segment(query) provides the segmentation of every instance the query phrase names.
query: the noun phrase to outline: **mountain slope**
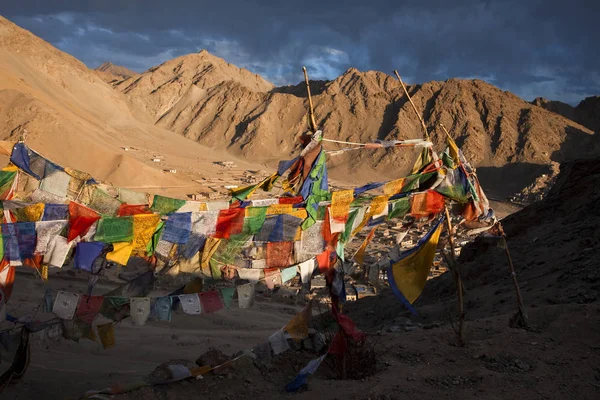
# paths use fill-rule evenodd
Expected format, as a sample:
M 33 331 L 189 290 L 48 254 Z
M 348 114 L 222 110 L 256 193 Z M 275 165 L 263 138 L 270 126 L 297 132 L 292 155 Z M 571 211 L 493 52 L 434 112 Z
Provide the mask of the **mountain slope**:
M 584 99 L 575 107 L 573 107 L 568 104 L 557 101 L 548 100 L 541 97 L 536 98 L 532 103 L 533 104 L 563 116 L 577 122 L 591 130 L 596 132 L 600 132 L 600 96 L 592 96 Z
M 125 67 L 116 65 L 109 62 L 105 62 L 93 70 L 98 74 L 101 79 L 108 83 L 118 81 L 132 77 L 136 77 L 140 74 Z
M 297 149 L 297 137 L 307 130 L 307 102 L 304 85 L 274 88 L 249 71 L 236 69 L 222 60 L 204 52 L 183 56 L 151 69 L 136 79 L 127 79 L 113 86 L 124 93 L 138 109 L 150 114 L 158 125 L 204 144 L 227 149 L 232 152 L 257 161 L 269 161 L 293 154 Z M 497 189 L 500 194 L 507 195 L 528 185 L 539 175 L 550 172 L 550 164 L 575 158 L 598 149 L 598 139 L 591 130 L 575 122 L 531 104 L 480 80 L 451 79 L 444 82 L 432 82 L 407 87 L 414 101 L 421 111 L 438 150 L 446 137 L 438 126 L 443 123 L 476 166 L 483 167 L 482 175 L 489 181 L 509 178 L 514 184 Z M 385 73 L 350 69 L 333 81 L 312 83 L 317 122 L 327 138 L 355 142 L 420 138 L 423 134 L 418 120 L 396 80 Z M 351 172 L 356 180 L 370 180 L 375 172 L 390 177 L 406 173 L 416 154 L 410 150 L 376 151 L 369 150 L 332 157 L 330 162 L 341 176 Z
M 150 124 L 140 122 L 129 110 L 129 103 L 125 96 L 114 90 L 83 64 L 71 56 L 58 50 L 29 32 L 0 17 L 0 139 L 16 140 L 25 133 L 27 144 L 58 163 L 89 172 L 98 179 L 105 180 L 116 185 L 147 189 L 151 191 L 162 188 L 189 193 L 194 184 L 180 174 L 175 175 L 158 170 L 150 160 L 156 153 L 166 157 L 172 165 L 164 164 L 164 168 L 171 168 L 175 165 L 189 165 L 191 159 L 201 167 L 200 155 L 208 154 L 209 158 L 220 156 L 178 135 Z M 125 154 L 124 147 L 133 149 Z

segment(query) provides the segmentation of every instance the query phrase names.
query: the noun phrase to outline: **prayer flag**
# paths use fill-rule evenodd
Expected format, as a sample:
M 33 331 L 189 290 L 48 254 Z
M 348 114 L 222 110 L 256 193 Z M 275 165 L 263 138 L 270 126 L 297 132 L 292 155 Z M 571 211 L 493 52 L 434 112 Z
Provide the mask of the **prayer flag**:
M 412 313 L 416 313 L 412 305 L 421 293 L 425 285 L 435 254 L 436 249 L 443 225 L 444 217 L 441 217 L 433 226 L 431 230 L 419 241 L 415 247 L 400 254 L 399 260 L 392 260 L 387 271 L 389 285 L 396 297 L 406 305 Z

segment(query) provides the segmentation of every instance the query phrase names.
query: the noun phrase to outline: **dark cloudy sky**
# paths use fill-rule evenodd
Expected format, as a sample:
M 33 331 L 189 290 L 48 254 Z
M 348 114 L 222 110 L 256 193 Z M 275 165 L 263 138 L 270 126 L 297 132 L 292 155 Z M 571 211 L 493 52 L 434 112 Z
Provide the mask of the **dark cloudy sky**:
M 296 84 L 302 79 L 301 66 L 306 64 L 312 79 L 332 79 L 352 66 L 362 70 L 379 70 L 389 73 L 396 67 L 407 82 L 417 83 L 454 77 L 480 78 L 529 100 L 541 96 L 576 104 L 582 97 L 600 94 L 600 0 L 499 0 L 495 1 L 439 0 L 346 0 L 342 1 L 195 0 L 118 0 L 0 0 L 0 14 L 78 58 L 92 68 L 108 60 L 140 72 L 168 59 L 204 48 L 232 63 L 261 74 L 276 84 Z

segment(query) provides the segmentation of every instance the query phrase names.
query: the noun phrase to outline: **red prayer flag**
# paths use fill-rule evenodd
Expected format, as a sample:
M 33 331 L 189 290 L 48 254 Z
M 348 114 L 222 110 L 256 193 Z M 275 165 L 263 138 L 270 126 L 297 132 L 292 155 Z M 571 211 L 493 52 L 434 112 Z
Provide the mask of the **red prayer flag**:
M 219 211 L 218 219 L 216 225 L 216 231 L 214 235 L 215 238 L 224 239 L 228 239 L 232 235 L 241 233 L 243 228 L 245 213 L 245 208 L 231 208 Z
M 329 270 L 332 264 L 336 262 L 334 256 L 336 255 L 335 251 L 328 249 L 327 249 L 317 256 L 316 258 L 320 273 L 324 273 L 328 270 Z
M 152 213 L 149 209 L 147 205 L 141 204 L 143 205 L 132 205 L 124 203 L 120 205 L 117 216 L 130 216 L 142 214 L 150 214 Z
M 279 204 L 296 204 L 300 203 L 304 200 L 302 196 L 298 196 L 294 197 L 285 197 L 279 198 Z
M 104 296 L 93 296 L 81 295 L 77 309 L 75 315 L 76 318 L 84 322 L 89 325 L 91 325 L 96 315 L 98 314 L 103 302 Z
M 428 190 L 427 192 L 414 194 L 411 198 L 411 208 L 410 212 L 412 216 L 419 217 L 436 214 L 443 211 L 445 203 L 444 196 L 433 190 Z
M 74 202 L 70 202 L 69 206 L 70 228 L 69 226 L 68 240 L 69 242 L 80 236 L 84 236 L 92 225 L 100 218 L 100 215 L 95 211 L 89 208 Z
M 293 248 L 294 242 L 268 242 L 266 246 L 266 254 L 267 266 L 271 268 L 282 267 L 286 267 L 292 264 L 291 259 Z
M 215 312 L 220 310 L 224 307 L 219 291 L 213 290 L 214 291 L 200 292 L 199 295 L 202 308 L 202 313 L 210 313 Z

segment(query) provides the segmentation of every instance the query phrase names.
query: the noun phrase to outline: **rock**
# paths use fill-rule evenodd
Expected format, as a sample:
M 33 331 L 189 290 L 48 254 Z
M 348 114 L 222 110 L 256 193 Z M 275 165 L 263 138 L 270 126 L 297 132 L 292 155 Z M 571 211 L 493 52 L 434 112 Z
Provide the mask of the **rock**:
M 198 366 L 203 366 L 207 365 L 213 367 L 220 365 L 228 361 L 229 357 L 219 350 L 214 348 L 210 348 L 209 350 L 204 353 L 195 361 Z
M 148 379 L 152 382 L 157 382 L 166 381 L 170 380 L 174 378 L 173 372 L 169 367 L 170 365 L 175 366 L 182 366 L 190 370 L 190 371 L 194 368 L 196 368 L 196 364 L 189 360 L 181 359 L 174 359 L 161 364 L 157 367 L 148 375 Z

